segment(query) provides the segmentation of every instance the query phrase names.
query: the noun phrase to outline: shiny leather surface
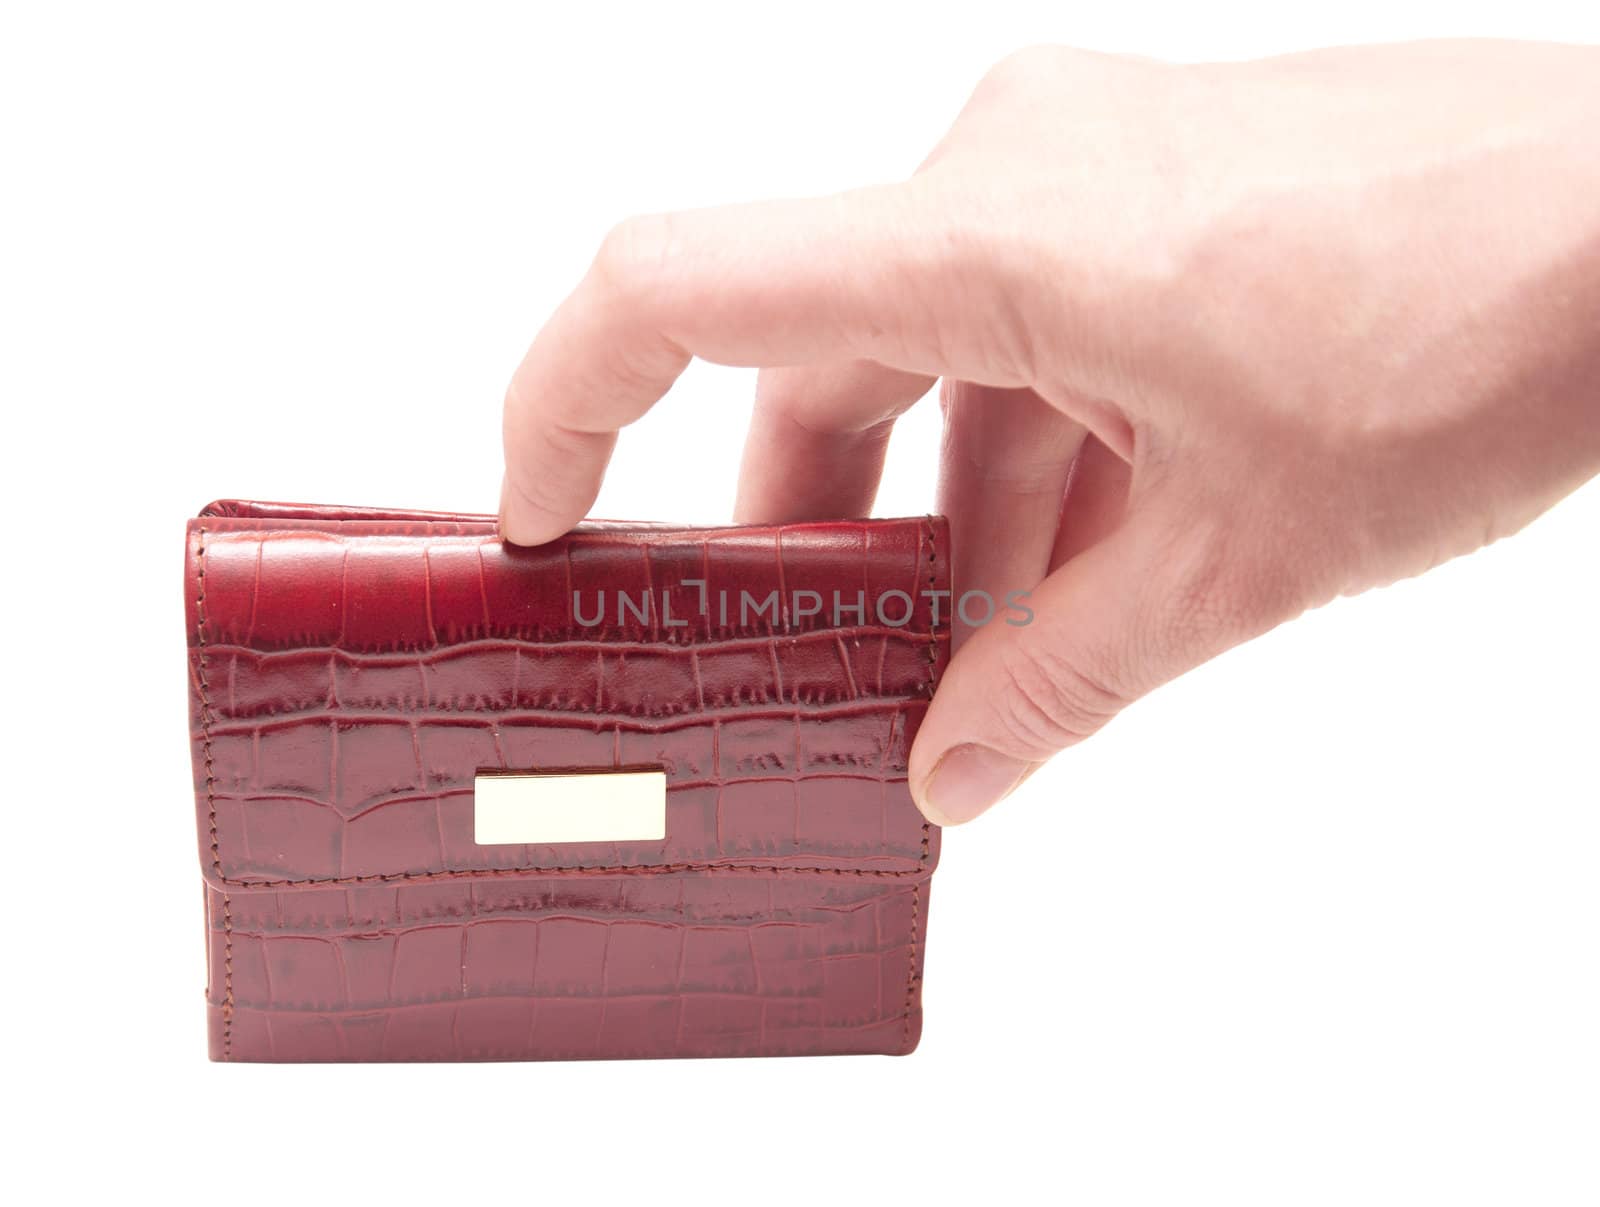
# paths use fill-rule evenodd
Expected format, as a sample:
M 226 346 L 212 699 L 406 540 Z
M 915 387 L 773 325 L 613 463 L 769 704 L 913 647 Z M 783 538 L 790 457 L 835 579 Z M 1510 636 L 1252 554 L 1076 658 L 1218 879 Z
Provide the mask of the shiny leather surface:
M 948 598 L 937 608 L 926 592 L 948 590 L 945 524 L 936 518 L 713 529 L 594 523 L 537 550 L 501 546 L 488 516 L 233 502 L 214 503 L 188 525 L 186 592 L 196 805 L 208 921 L 210 1052 L 218 1060 L 453 1060 L 909 1052 L 917 1042 L 929 886 L 939 833 L 920 818 L 906 790 L 906 753 L 948 652 Z M 472 842 L 472 784 L 478 769 L 663 767 L 668 779 L 666 841 L 481 847 Z M 813 591 L 827 603 L 739 621 L 740 592 L 760 601 L 774 591 L 786 602 Z M 574 591 L 592 617 L 599 591 L 653 601 L 646 609 L 609 607 L 601 624 L 581 624 L 573 609 Z M 905 625 L 873 617 L 872 601 L 897 590 L 913 608 Z

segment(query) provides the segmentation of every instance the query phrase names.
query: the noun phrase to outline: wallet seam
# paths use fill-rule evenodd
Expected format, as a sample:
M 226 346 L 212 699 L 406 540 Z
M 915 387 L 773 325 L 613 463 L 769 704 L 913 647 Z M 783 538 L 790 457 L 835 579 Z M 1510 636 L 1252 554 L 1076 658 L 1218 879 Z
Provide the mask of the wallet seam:
M 211 710 L 206 665 L 204 563 L 206 530 L 201 526 L 198 530 L 196 560 L 196 608 L 197 676 L 201 702 L 201 718 L 208 807 L 209 839 L 215 873 L 222 879 L 214 788 L 215 780 L 211 738 Z M 231 1028 L 234 1000 L 232 973 L 232 927 L 230 895 L 224 890 L 222 895 L 224 942 L 224 1001 L 222 1007 L 223 1037 L 223 1061 L 231 1058 Z
M 922 880 L 913 884 L 911 930 L 907 966 L 907 982 L 902 1040 L 902 1048 L 909 1053 L 912 1046 L 911 1030 L 917 987 L 916 965 L 918 940 L 921 926 L 921 896 Z M 937 628 L 934 611 L 930 607 L 929 620 L 928 674 L 926 688 L 930 702 L 934 693 L 938 659 Z M 928 549 L 928 588 L 931 593 L 936 587 L 937 545 L 931 522 L 925 521 L 922 527 Z M 921 851 L 919 869 L 926 864 L 929 857 L 932 824 L 924 818 L 921 831 Z
M 926 874 L 919 861 L 919 867 L 904 869 L 875 869 L 824 867 L 784 864 L 673 863 L 594 866 L 484 868 L 376 874 L 331 878 L 255 881 L 218 876 L 218 882 L 231 887 L 250 890 L 368 884 L 413 880 L 433 881 L 507 876 L 528 879 L 539 879 L 586 875 L 615 877 L 633 874 L 697 872 L 736 873 L 752 872 L 892 878 L 919 878 Z

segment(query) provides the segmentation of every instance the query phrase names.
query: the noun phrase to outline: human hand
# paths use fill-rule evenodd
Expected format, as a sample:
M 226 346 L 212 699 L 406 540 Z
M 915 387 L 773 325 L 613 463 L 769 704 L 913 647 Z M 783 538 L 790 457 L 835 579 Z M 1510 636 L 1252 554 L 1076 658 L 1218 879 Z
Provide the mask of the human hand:
M 892 422 L 941 377 L 945 426 L 938 508 L 950 518 L 957 592 L 1031 590 L 1032 624 L 966 630 L 910 753 L 910 788 L 929 819 L 946 824 L 974 818 L 1056 751 L 1085 738 L 1150 689 L 1315 605 L 1419 572 L 1516 530 L 1600 469 L 1600 50 L 1539 44 L 1460 42 L 1331 50 L 1243 64 L 1176 66 L 1041 47 L 1006 59 L 985 78 L 949 133 L 909 181 L 815 200 L 771 202 L 632 219 L 611 232 L 587 276 L 534 340 L 506 395 L 502 536 L 531 545 L 564 533 L 591 505 L 618 430 L 645 413 L 693 357 L 762 369 L 740 480 L 738 519 L 772 523 L 870 512 Z

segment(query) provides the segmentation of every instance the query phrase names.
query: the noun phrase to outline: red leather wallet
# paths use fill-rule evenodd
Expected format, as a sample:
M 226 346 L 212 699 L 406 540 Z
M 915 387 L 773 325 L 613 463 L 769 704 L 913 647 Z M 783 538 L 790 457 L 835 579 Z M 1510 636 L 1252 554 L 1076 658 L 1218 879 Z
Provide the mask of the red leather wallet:
M 909 1052 L 917 1044 L 928 897 L 940 836 L 916 811 L 906 787 L 906 752 L 949 652 L 946 528 L 937 518 L 701 529 L 597 522 L 537 549 L 501 545 L 490 516 L 220 501 L 188 524 L 186 583 L 193 765 L 208 926 L 208 1016 L 212 1059 L 243 1061 L 479 1060 Z

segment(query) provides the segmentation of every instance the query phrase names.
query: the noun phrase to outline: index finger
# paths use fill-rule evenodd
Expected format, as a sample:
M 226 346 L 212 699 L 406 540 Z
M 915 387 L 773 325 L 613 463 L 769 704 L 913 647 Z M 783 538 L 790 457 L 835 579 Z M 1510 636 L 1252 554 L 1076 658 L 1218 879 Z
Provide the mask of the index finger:
M 504 410 L 505 477 L 500 522 L 502 538 L 520 544 L 540 544 L 568 530 L 592 505 L 619 429 L 640 417 L 664 394 L 694 356 L 722 364 L 771 367 L 866 356 L 911 371 L 938 374 L 937 342 L 907 330 L 902 299 L 933 271 L 921 222 L 909 188 L 898 184 L 819 199 L 730 206 L 629 220 L 608 236 L 587 275 L 538 334 L 509 385 Z

